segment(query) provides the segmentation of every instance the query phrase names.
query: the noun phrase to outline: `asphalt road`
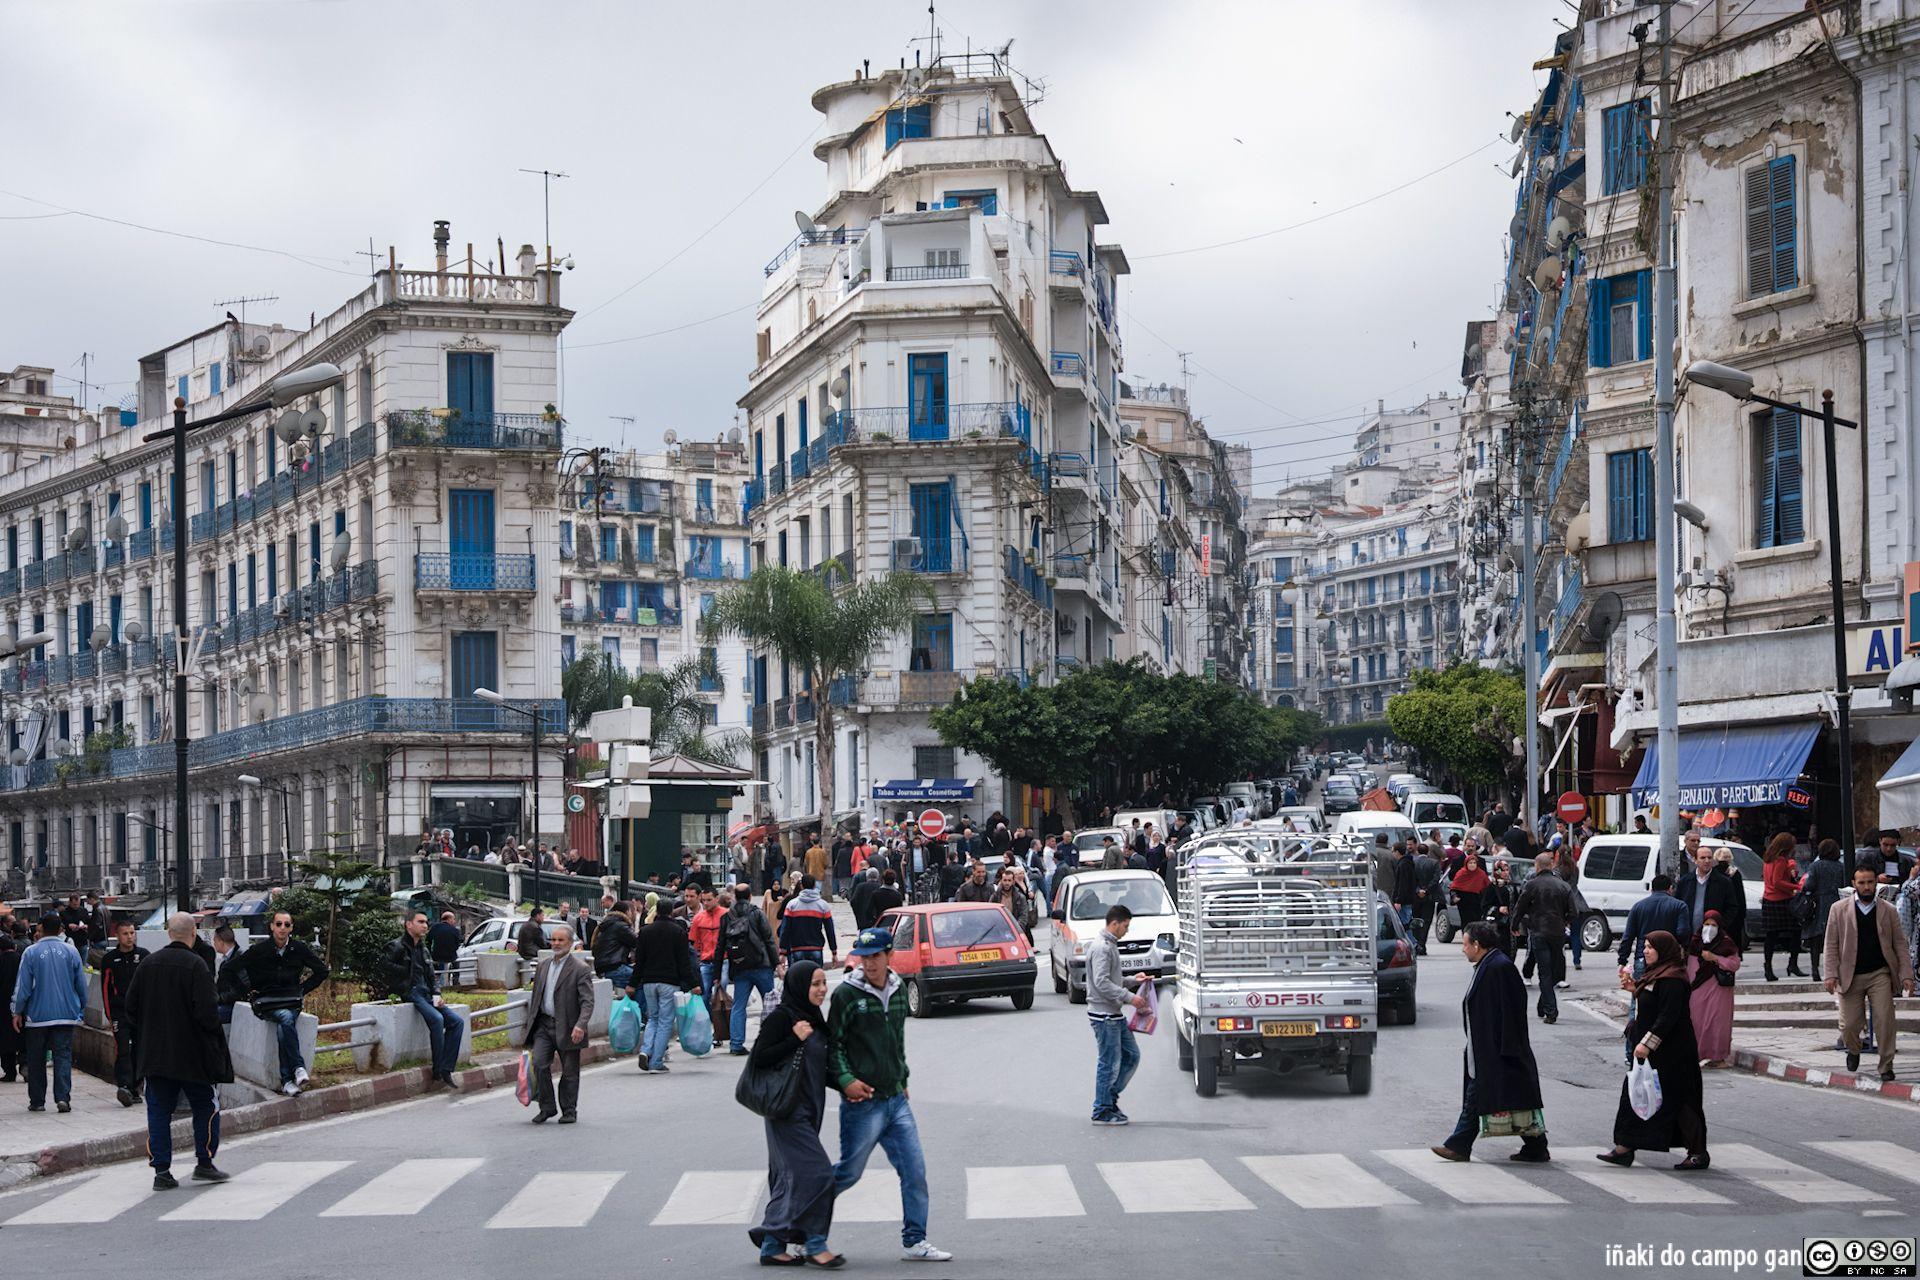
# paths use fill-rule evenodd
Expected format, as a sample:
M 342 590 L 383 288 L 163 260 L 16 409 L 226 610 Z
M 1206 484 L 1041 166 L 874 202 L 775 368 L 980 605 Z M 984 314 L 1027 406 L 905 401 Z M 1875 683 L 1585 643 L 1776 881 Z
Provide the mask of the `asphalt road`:
M 1085 1016 L 1046 984 L 1029 1012 L 996 1001 L 909 1024 L 912 1094 L 931 1172 L 931 1240 L 958 1255 L 949 1265 L 899 1261 L 897 1183 L 880 1155 L 839 1207 L 832 1241 L 860 1272 L 890 1276 L 925 1269 L 956 1277 L 1146 1275 L 1460 1274 L 1469 1267 L 1561 1276 L 1734 1274 L 1726 1265 L 1659 1265 L 1663 1247 L 1753 1249 L 1745 1274 L 1765 1273 L 1766 1250 L 1797 1250 L 1804 1235 L 1912 1234 L 1920 1180 L 1920 1116 L 1912 1107 L 1730 1074 L 1710 1074 L 1706 1101 L 1716 1168 L 1701 1176 L 1670 1173 L 1668 1159 L 1617 1172 L 1591 1159 L 1608 1142 L 1619 1082 L 1617 1033 L 1569 1005 L 1555 1027 L 1534 1024 L 1556 1162 L 1539 1168 L 1508 1165 L 1513 1142 L 1484 1142 L 1472 1165 L 1444 1165 L 1427 1153 L 1457 1113 L 1464 963 L 1450 947 L 1423 961 L 1419 1024 L 1383 1029 L 1374 1094 L 1350 1098 L 1340 1078 L 1233 1078 L 1213 1100 L 1197 1098 L 1165 1031 L 1145 1042 L 1143 1066 L 1124 1100 L 1131 1128 L 1089 1126 L 1092 1046 Z M 532 1126 L 509 1092 L 419 1101 L 230 1143 L 221 1158 L 233 1182 L 152 1195 L 144 1165 L 37 1183 L 0 1197 L 0 1239 L 16 1271 L 69 1273 L 124 1266 L 131 1246 L 150 1258 L 178 1258 L 208 1278 L 337 1276 L 375 1265 L 452 1276 L 500 1275 L 549 1265 L 556 1255 L 658 1276 L 704 1276 L 755 1265 L 745 1232 L 758 1200 L 765 1159 L 759 1123 L 731 1101 L 738 1060 L 675 1055 L 671 1075 L 640 1077 L 629 1060 L 587 1070 L 578 1127 Z M 1649 1266 L 1608 1265 L 1608 1247 L 1653 1246 Z M 1609 976 L 1591 965 L 1575 985 L 1596 990 Z

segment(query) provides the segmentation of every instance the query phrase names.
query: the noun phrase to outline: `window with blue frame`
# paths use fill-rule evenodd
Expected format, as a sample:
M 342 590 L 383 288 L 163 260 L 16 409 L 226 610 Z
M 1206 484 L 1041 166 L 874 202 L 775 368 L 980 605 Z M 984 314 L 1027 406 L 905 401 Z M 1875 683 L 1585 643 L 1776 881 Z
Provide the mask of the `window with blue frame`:
M 222 367 L 220 362 L 214 361 L 209 366 L 209 394 L 216 396 L 222 393 Z
M 1624 543 L 1650 540 L 1653 536 L 1653 467 L 1650 449 L 1643 448 L 1610 453 L 1607 459 L 1608 543 Z
M 613 561 L 619 558 L 619 538 L 617 526 L 601 525 L 598 530 L 599 539 L 599 558 L 603 561 Z
M 1652 358 L 1652 273 L 1648 269 L 1633 273 L 1590 281 L 1589 290 L 1589 362 L 1593 368 L 1604 368 Z
M 911 569 L 918 572 L 943 573 L 952 571 L 951 532 L 953 521 L 953 486 L 951 480 L 933 484 L 915 484 L 910 486 L 913 537 L 920 541 L 920 557 L 910 566 L 895 565 L 896 569 Z
M 1642 98 L 1606 109 L 1603 115 L 1603 194 L 1610 195 L 1638 188 L 1645 181 L 1650 150 L 1650 101 Z
M 642 563 L 651 563 L 656 559 L 655 542 L 655 528 L 649 525 L 641 525 L 634 528 L 635 557 Z
M 570 520 L 559 521 L 559 551 L 562 558 L 571 558 L 574 553 L 574 534 L 573 525 Z
M 909 354 L 909 437 L 918 440 L 944 440 L 948 435 L 948 359 L 945 353 Z
M 447 406 L 455 412 L 459 421 L 489 426 L 493 412 L 493 355 L 486 352 L 448 352 L 448 393 Z
M 626 584 L 621 582 L 602 582 L 601 587 L 601 612 L 602 620 L 613 621 L 627 605 Z
M 142 532 L 153 528 L 153 495 L 151 482 L 143 482 L 139 485 L 138 496 L 138 506 L 139 528 Z
M 809 401 L 802 395 L 797 404 L 797 449 L 804 450 L 809 446 Z
M 278 548 L 275 542 L 269 542 L 265 549 L 265 575 L 266 597 L 269 602 L 273 601 L 277 595 L 278 564 L 277 557 Z
M 885 145 L 888 150 L 903 139 L 931 137 L 931 103 L 921 103 L 887 110 L 885 120 Z
M 714 505 L 713 488 L 713 481 L 706 479 L 698 479 L 696 483 L 696 507 L 703 512 L 711 512 Z
M 1747 169 L 1745 182 L 1747 277 L 1746 295 L 1753 298 L 1798 287 L 1796 160 L 1793 155 L 1785 155 Z
M 189 387 L 189 376 L 185 375 L 180 375 L 177 380 L 177 397 L 183 401 L 188 399 Z
M 1275 632 L 1275 643 L 1274 648 L 1276 653 L 1290 655 L 1295 652 L 1295 634 L 1291 628 L 1283 628 Z
M 953 644 L 952 613 L 920 614 L 914 621 L 910 659 L 910 671 L 953 671 Z
M 991 189 L 981 190 L 947 191 L 943 197 L 943 208 L 973 207 L 979 207 L 986 216 L 994 216 L 997 212 L 997 191 Z
M 1801 436 L 1801 425 L 1798 415 L 1783 409 L 1769 409 L 1752 415 L 1756 498 L 1756 547 L 1765 548 L 1794 545 L 1804 541 L 1804 503 Z

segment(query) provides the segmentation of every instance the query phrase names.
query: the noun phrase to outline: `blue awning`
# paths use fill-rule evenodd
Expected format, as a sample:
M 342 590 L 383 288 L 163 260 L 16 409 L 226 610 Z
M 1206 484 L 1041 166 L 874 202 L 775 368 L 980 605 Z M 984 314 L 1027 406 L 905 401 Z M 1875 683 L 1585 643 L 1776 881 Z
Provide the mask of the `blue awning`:
M 1689 728 L 1680 733 L 1679 804 L 1682 809 L 1766 806 L 1793 802 L 1787 794 L 1800 775 L 1822 726 L 1820 721 Z M 1648 746 L 1630 795 L 1635 808 L 1647 808 L 1658 802 L 1659 754 L 1657 740 Z
M 918 801 L 927 802 L 973 799 L 974 787 L 965 779 L 904 779 L 875 784 L 872 790 L 872 798 L 876 800 Z

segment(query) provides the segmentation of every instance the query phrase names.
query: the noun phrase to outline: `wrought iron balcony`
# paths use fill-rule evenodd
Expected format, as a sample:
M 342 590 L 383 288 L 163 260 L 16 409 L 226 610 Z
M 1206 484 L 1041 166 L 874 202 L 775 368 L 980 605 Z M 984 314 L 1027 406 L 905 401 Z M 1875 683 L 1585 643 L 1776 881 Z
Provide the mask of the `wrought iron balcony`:
M 891 406 L 846 410 L 835 416 L 849 443 L 903 440 L 913 442 L 969 439 L 1002 436 L 1020 440 L 1020 406 L 1012 402 L 980 402 L 905 406 Z
M 562 447 L 563 421 L 540 414 L 514 413 L 443 415 L 431 409 L 389 411 L 386 417 L 390 447 L 557 451 Z
M 887 267 L 886 277 L 889 282 L 909 282 L 963 279 L 968 277 L 967 264 L 945 264 L 947 265 Z
M 1050 250 L 1048 258 L 1048 266 L 1049 274 L 1069 277 L 1077 281 L 1085 277 L 1085 266 L 1080 254 L 1072 251 Z
M 417 553 L 416 558 L 416 591 L 497 591 L 530 592 L 535 589 L 535 557 L 529 553 L 445 552 L 441 553 Z
M 731 579 L 740 575 L 739 565 L 715 558 L 695 557 L 685 561 L 684 572 L 687 577 L 699 579 Z

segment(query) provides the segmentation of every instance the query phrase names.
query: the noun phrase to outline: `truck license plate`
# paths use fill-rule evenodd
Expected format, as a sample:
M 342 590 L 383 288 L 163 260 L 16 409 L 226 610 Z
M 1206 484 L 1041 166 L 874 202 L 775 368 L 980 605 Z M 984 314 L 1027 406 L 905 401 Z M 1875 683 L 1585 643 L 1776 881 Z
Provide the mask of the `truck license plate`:
M 997 948 L 966 951 L 960 952 L 959 959 L 962 963 L 998 961 L 1003 953 Z
M 1309 1021 L 1305 1022 L 1289 1021 L 1287 1022 L 1261 1022 L 1260 1027 L 1261 1034 L 1265 1037 L 1296 1037 L 1316 1035 L 1319 1029 L 1318 1023 Z

